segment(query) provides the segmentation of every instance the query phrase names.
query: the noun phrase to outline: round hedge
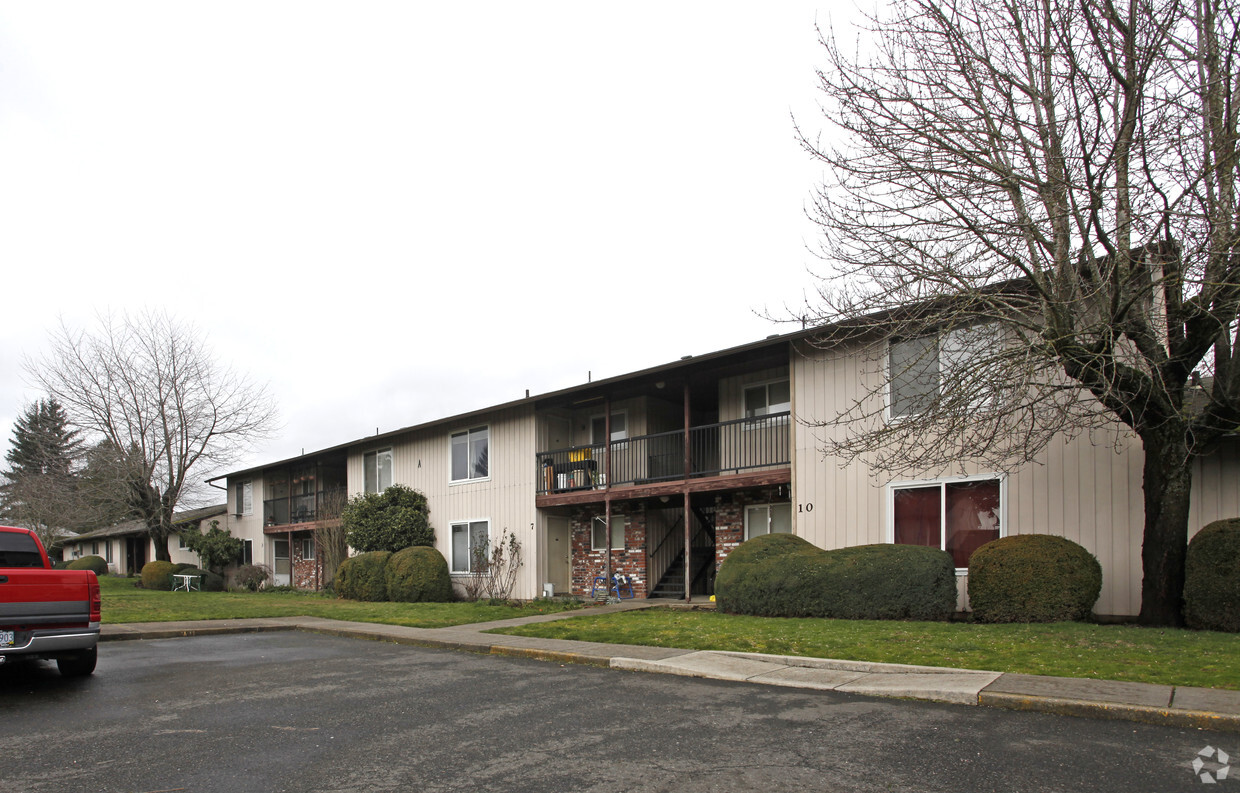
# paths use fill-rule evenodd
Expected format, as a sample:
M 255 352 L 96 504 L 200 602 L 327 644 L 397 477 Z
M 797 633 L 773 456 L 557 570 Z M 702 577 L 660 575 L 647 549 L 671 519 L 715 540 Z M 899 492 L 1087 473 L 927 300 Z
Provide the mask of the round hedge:
M 1080 621 L 1088 618 L 1101 590 L 1102 572 L 1097 559 L 1079 544 L 1058 536 L 1037 534 L 1006 536 L 982 545 L 971 555 L 968 576 L 969 601 L 975 621 L 992 623 Z
M 200 576 L 197 583 L 201 590 L 206 591 L 224 591 L 224 581 L 223 577 L 215 573 L 200 568 L 190 567 L 182 568 L 178 573 L 184 575 L 193 575 Z
M 171 574 L 178 574 L 190 569 L 196 568 L 196 565 L 192 563 L 174 563 L 172 567 Z
M 172 587 L 171 575 L 174 565 L 169 562 L 156 560 L 147 563 L 141 569 L 141 576 L 143 589 L 170 591 Z
M 1195 534 L 1188 544 L 1186 563 L 1184 596 L 1186 621 L 1189 626 L 1200 629 L 1233 632 L 1240 632 L 1240 518 L 1212 522 Z
M 349 558 L 343 561 L 337 569 L 333 583 L 334 590 L 339 597 L 355 600 L 376 602 L 388 600 L 384 568 L 392 554 L 388 551 L 372 551 Z
M 87 555 L 72 561 L 66 565 L 65 569 L 74 570 L 92 570 L 98 576 L 107 574 L 108 570 L 108 564 L 104 558 L 96 555 Z
M 746 541 L 731 552 L 719 570 L 715 584 L 716 602 L 722 612 L 760 616 L 880 619 L 945 620 L 955 611 L 957 595 L 954 568 L 950 553 L 920 546 L 890 544 L 859 546 L 826 551 L 793 534 L 769 534 Z
M 412 546 L 393 553 L 385 567 L 385 580 L 388 600 L 403 602 L 447 602 L 453 600 L 453 593 L 447 561 L 440 552 L 433 548 L 422 546 Z

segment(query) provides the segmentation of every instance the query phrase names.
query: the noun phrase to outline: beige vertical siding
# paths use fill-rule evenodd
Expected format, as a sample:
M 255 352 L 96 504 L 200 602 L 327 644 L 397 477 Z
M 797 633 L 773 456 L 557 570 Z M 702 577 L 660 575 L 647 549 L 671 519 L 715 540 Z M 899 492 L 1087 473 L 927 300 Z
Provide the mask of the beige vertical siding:
M 1141 546 L 1143 526 L 1142 453 L 1136 437 L 1119 429 L 1102 428 L 1051 444 L 1034 461 L 1003 474 L 965 464 L 955 474 L 995 473 L 1005 477 L 1004 534 L 1040 533 L 1060 535 L 1079 543 L 1098 558 L 1104 573 L 1103 590 L 1095 609 L 1099 614 L 1134 615 L 1140 610 Z M 943 472 L 896 476 L 872 469 L 865 459 L 841 466 L 839 460 L 823 459 L 821 438 L 840 429 L 815 427 L 866 396 L 866 387 L 879 377 L 880 352 L 852 350 L 841 352 L 810 351 L 792 356 L 793 402 L 798 421 L 794 430 L 794 513 L 797 534 L 826 549 L 889 541 L 888 486 L 891 482 L 935 478 Z M 1196 464 L 1190 534 L 1211 520 L 1240 515 L 1240 442 L 1234 442 Z
M 492 539 L 498 539 L 506 527 L 521 543 L 525 564 L 518 575 L 514 597 L 531 598 L 540 595 L 540 546 L 535 536 L 540 527 L 535 507 L 536 469 L 535 426 L 532 407 L 524 406 L 502 411 L 456 425 L 444 425 L 415 432 L 379 443 L 357 444 L 349 450 L 347 472 L 348 489 L 351 495 L 364 491 L 363 456 L 368 451 L 389 447 L 393 449 L 393 480 L 423 492 L 429 501 L 431 523 L 435 530 L 437 548 L 451 562 L 450 523 L 463 521 L 489 520 Z M 450 436 L 454 433 L 484 425 L 489 427 L 489 479 L 474 482 L 450 483 Z
M 255 564 L 266 564 L 269 568 L 274 566 L 273 550 L 268 536 L 263 533 L 265 485 L 261 474 L 255 474 L 228 480 L 228 508 L 226 514 L 221 517 L 221 527 L 229 530 L 234 537 L 251 540 L 253 544 L 253 559 Z M 252 515 L 237 516 L 235 483 L 247 480 L 253 482 Z

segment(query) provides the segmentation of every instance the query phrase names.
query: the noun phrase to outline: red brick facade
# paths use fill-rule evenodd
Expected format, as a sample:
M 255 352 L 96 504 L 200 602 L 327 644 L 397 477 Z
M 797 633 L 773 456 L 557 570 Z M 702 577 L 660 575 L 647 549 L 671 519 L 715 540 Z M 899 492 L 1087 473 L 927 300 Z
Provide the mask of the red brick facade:
M 626 520 L 624 548 L 610 550 L 612 573 L 630 576 L 635 598 L 645 598 L 648 592 L 647 567 L 646 519 L 644 506 L 638 505 L 625 505 L 625 509 L 619 509 L 613 504 L 612 516 L 624 516 Z M 595 522 L 595 518 L 604 518 L 604 512 L 600 509 L 577 510 L 572 517 L 572 593 L 589 597 L 594 577 L 604 575 L 606 560 L 604 551 L 591 549 L 591 527 Z
M 716 537 L 715 544 L 716 571 L 720 567 L 730 552 L 744 540 L 744 509 L 747 505 L 787 502 L 787 488 L 781 486 L 726 493 L 716 497 L 715 528 Z

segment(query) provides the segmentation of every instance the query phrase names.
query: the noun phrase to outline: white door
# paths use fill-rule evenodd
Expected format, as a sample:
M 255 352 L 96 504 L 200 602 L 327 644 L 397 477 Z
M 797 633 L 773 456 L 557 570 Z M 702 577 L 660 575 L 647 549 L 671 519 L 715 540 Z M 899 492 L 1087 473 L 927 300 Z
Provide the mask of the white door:
M 553 584 L 556 595 L 567 594 L 571 591 L 571 527 L 569 519 L 565 517 L 549 516 L 547 522 L 545 552 L 545 560 L 547 575 L 546 581 Z
M 273 541 L 274 562 L 273 567 L 273 584 L 277 586 L 289 586 L 291 582 L 291 564 L 289 556 L 290 547 L 287 539 L 278 539 Z

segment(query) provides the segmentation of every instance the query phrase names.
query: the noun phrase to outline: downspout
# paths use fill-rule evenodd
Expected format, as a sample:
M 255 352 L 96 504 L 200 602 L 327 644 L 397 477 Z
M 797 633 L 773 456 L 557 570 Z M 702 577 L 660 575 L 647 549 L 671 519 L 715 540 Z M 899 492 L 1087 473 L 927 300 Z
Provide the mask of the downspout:
M 604 457 L 605 479 L 604 491 L 605 509 L 605 541 L 604 545 L 605 553 L 605 584 L 607 593 L 607 601 L 611 603 L 611 595 L 612 575 L 610 538 L 611 512 L 611 486 L 612 482 L 611 459 L 611 453 L 610 396 L 604 396 L 604 414 L 605 453 Z

